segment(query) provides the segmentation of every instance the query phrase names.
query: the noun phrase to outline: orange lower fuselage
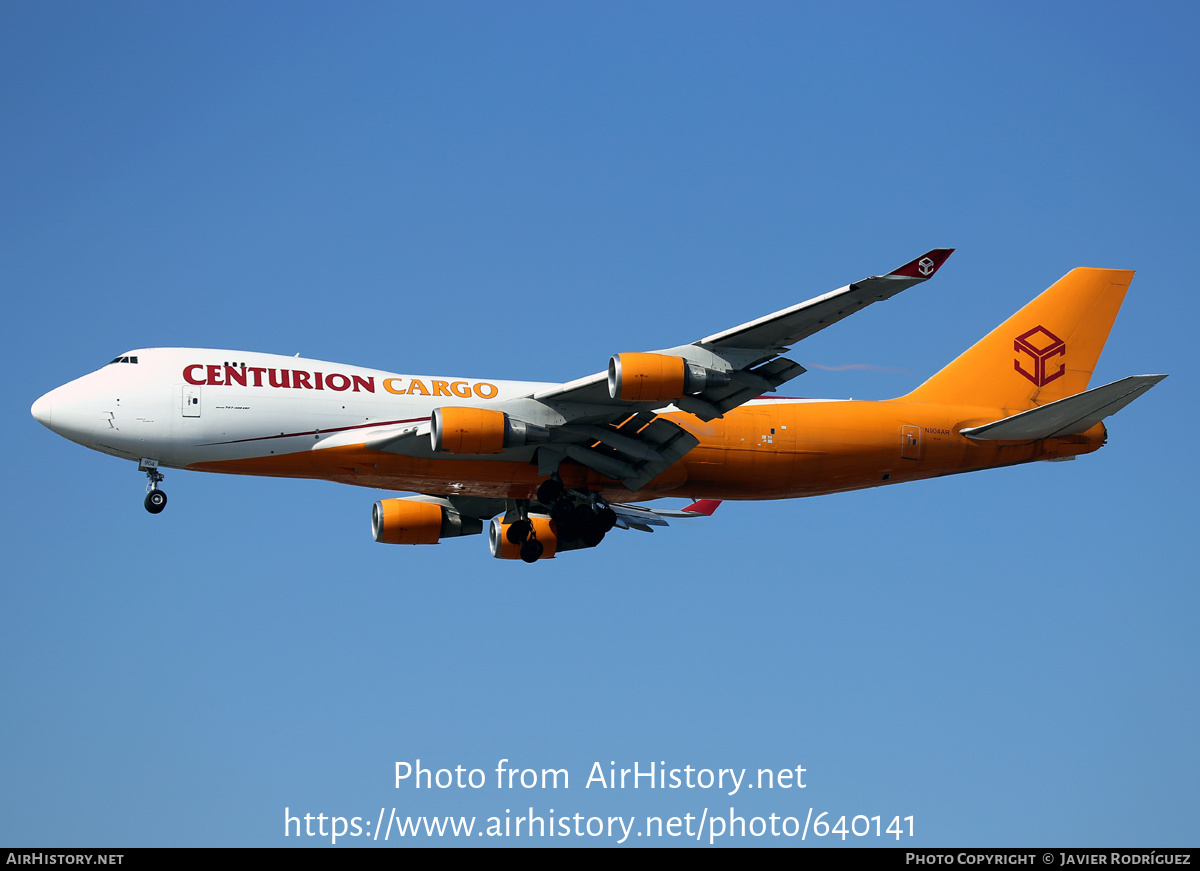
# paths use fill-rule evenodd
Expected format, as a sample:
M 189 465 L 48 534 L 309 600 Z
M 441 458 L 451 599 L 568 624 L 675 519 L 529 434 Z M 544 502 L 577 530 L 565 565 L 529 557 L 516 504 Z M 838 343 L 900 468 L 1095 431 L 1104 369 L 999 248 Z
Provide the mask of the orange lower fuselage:
M 701 443 L 635 495 L 637 499 L 676 497 L 734 500 L 780 499 L 827 494 L 1041 460 L 1061 459 L 1094 451 L 1104 444 L 1106 430 L 1099 424 L 1083 434 L 1028 442 L 974 441 L 958 433 L 960 429 L 1005 416 L 1004 409 L 893 401 L 829 401 L 776 399 L 743 406 L 708 424 L 680 411 L 665 415 L 696 435 Z M 381 452 L 359 444 L 264 457 L 197 463 L 188 467 L 200 471 L 328 480 L 380 489 L 450 495 L 530 499 L 543 478 L 531 462 L 481 457 L 420 458 Z M 569 461 L 559 469 L 566 486 L 601 492 L 609 501 L 624 502 L 635 497 L 620 484 Z

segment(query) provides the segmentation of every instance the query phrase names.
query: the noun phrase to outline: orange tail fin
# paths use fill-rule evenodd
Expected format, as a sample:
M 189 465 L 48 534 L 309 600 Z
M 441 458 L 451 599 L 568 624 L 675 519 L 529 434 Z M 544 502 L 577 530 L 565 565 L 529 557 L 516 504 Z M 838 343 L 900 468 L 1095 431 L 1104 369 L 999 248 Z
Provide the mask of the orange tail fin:
M 907 396 L 904 401 L 979 406 L 1016 410 L 1029 409 L 1085 391 L 1134 273 L 1129 270 L 1076 268 Z

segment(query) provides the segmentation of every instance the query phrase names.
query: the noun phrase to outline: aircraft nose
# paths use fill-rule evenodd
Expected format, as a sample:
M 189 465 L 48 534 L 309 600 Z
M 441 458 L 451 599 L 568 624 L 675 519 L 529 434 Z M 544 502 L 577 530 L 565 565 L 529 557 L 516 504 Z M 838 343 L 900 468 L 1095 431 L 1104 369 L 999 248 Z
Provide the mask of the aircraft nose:
M 86 446 L 90 446 L 103 419 L 103 413 L 108 402 L 102 393 L 97 395 L 97 390 L 103 390 L 103 383 L 97 384 L 96 372 L 60 386 L 40 397 L 30 409 L 33 417 L 56 434 Z M 109 424 L 110 428 L 116 429 L 116 424 Z M 110 411 L 108 419 L 114 417 Z
M 31 408 L 31 414 L 37 421 L 48 428 L 52 428 L 53 399 L 52 395 L 54 390 L 38 398 L 33 404 Z

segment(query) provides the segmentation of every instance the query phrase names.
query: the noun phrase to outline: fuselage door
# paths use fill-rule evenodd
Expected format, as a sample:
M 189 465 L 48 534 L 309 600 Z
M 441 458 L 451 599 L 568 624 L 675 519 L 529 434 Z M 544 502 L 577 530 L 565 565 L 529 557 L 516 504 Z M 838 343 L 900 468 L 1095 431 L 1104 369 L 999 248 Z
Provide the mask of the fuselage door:
M 902 439 L 901 458 L 905 459 L 916 460 L 920 460 L 920 439 L 921 427 L 913 425 L 902 425 Z
M 195 385 L 184 385 L 181 389 L 182 396 L 181 411 L 183 417 L 188 418 L 199 418 L 201 415 L 201 386 Z

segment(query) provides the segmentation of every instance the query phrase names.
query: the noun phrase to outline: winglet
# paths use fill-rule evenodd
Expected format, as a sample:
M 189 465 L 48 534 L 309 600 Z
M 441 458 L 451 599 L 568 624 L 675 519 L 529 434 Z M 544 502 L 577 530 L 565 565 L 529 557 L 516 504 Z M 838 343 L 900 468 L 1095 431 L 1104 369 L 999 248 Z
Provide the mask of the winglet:
M 715 500 L 707 499 L 705 500 L 699 500 L 681 509 L 686 512 L 706 516 L 711 516 L 719 506 L 722 500 Z
M 955 249 L 942 248 L 934 249 L 888 274 L 892 276 L 925 279 L 931 278 L 953 252 Z

